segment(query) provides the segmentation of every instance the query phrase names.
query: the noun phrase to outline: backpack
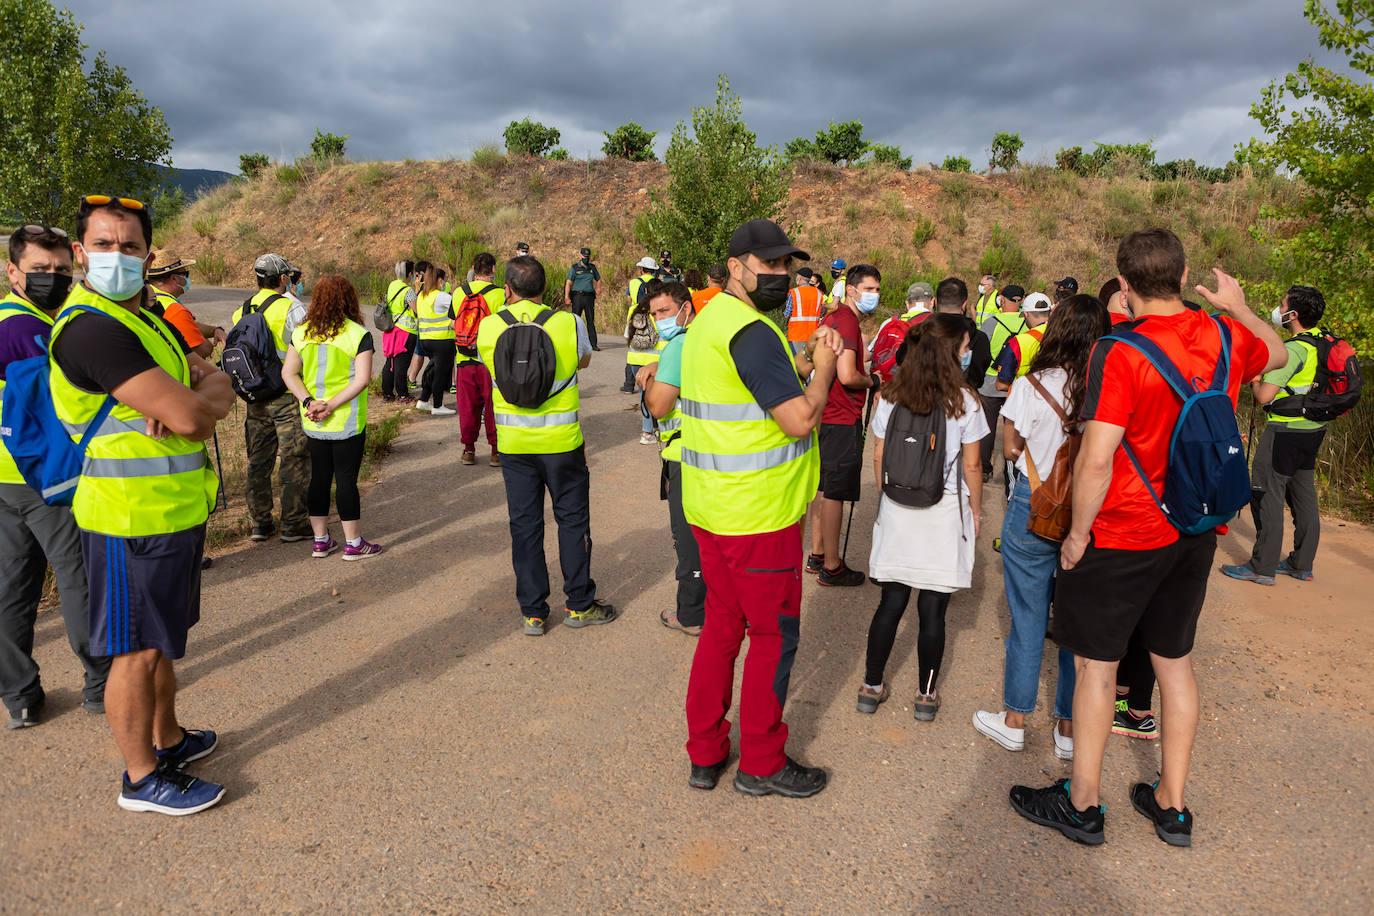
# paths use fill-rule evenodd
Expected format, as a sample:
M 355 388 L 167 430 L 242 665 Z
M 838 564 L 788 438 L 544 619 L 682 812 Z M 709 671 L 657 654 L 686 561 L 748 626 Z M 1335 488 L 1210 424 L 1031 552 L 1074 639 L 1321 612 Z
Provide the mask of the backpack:
M 244 303 L 242 316 L 229 331 L 221 357 L 221 368 L 229 375 L 235 392 L 247 402 L 256 403 L 274 400 L 286 392 L 286 387 L 281 377 L 282 363 L 277 355 L 275 339 L 271 329 L 262 313 L 275 301 L 285 297 L 274 293 L 258 306 L 251 306 L 251 298 Z
M 24 480 L 49 505 L 71 506 L 78 484 L 87 447 L 115 406 L 115 397 L 107 395 L 78 443 L 73 441 L 70 434 L 57 416 L 50 385 L 50 360 L 46 354 L 12 362 L 6 368 L 6 381 L 0 413 L 3 417 L 0 436 Z M 74 309 L 100 314 L 97 310 L 84 305 L 74 305 L 62 315 Z
M 459 353 L 468 357 L 477 357 L 476 343 L 479 327 L 483 319 L 491 314 L 490 306 L 484 295 L 494 289 L 496 285 L 488 283 L 481 291 L 474 291 L 468 282 L 464 282 L 461 286 L 464 294 L 454 322 L 456 347 Z
M 878 372 L 884 383 L 890 380 L 897 366 L 897 356 L 911 328 L 929 316 L 932 312 L 924 312 L 909 319 L 894 317 L 885 323 L 874 340 L 872 348 L 872 370 Z
M 631 348 L 639 350 L 653 350 L 657 343 L 657 333 L 651 320 L 647 316 L 631 316 L 631 332 L 629 344 Z
M 1358 404 L 1362 391 L 1362 378 L 1356 353 L 1350 343 L 1327 332 L 1312 331 L 1298 335 L 1293 339 L 1305 341 L 1315 348 L 1318 364 L 1313 385 L 1308 392 L 1299 395 L 1285 385 L 1286 397 L 1279 398 L 1269 405 L 1268 412 L 1279 416 L 1298 417 L 1318 422 L 1329 422 L 1348 412 Z
M 531 321 L 522 321 L 507 309 L 496 312 L 508 325 L 497 338 L 493 356 L 494 380 L 503 398 L 512 405 L 528 409 L 537 408 L 576 381 L 576 373 L 555 390 L 556 352 L 552 339 L 544 326 L 556 313 L 550 309 L 546 309 Z
M 383 333 L 389 332 L 396 326 L 394 317 L 391 308 L 391 304 L 394 299 L 393 295 L 393 299 L 375 306 L 373 314 L 373 324 L 377 330 Z M 403 297 L 408 288 L 397 289 L 397 293 Z
M 1072 476 L 1082 439 L 1081 432 L 1071 432 L 1056 452 L 1050 472 L 1043 480 L 1039 474 L 1028 446 L 1024 452 L 1030 483 L 1030 510 L 1026 529 L 1032 533 L 1054 542 L 1064 542 L 1071 527 L 1072 511 Z M 1054 400 L 1033 373 L 1025 377 L 1053 409 L 1063 425 L 1070 421 L 1066 410 Z
M 1169 522 L 1186 535 L 1199 535 L 1229 521 L 1250 499 L 1248 467 L 1228 388 L 1232 339 L 1228 326 L 1213 315 L 1221 340 L 1220 356 L 1209 387 L 1198 391 L 1153 341 L 1136 331 L 1123 330 L 1104 338 L 1128 345 L 1145 356 L 1183 402 L 1171 436 L 1163 496 L 1157 493 L 1132 450 L 1123 442 L 1123 448 L 1149 492 Z
M 910 508 L 926 508 L 939 502 L 943 495 L 945 483 L 946 419 L 944 410 L 938 407 L 929 414 L 918 415 L 897 404 L 892 412 L 884 442 L 882 465 L 882 493 L 897 503 Z

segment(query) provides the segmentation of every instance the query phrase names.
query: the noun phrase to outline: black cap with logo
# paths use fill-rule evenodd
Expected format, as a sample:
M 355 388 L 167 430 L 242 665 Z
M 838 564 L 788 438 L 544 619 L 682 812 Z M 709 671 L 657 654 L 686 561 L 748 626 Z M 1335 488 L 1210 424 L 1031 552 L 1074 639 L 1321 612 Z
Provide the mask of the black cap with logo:
M 735 230 L 731 237 L 728 248 L 728 256 L 735 259 L 749 253 L 764 260 L 771 260 L 786 256 L 793 256 L 805 261 L 810 260 L 810 255 L 793 245 L 784 231 L 776 222 L 766 219 L 754 219 L 743 224 Z

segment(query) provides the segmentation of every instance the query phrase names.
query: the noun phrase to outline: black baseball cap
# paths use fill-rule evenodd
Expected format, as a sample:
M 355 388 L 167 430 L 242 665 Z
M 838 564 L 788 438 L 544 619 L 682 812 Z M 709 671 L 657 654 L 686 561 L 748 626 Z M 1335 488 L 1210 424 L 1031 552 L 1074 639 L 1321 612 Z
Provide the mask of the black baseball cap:
M 766 219 L 755 219 L 744 223 L 733 232 L 728 247 L 728 256 L 737 258 L 746 254 L 752 254 L 764 260 L 770 260 L 786 256 L 793 256 L 805 261 L 810 261 L 810 255 L 794 246 L 784 231 L 776 222 Z
M 591 252 L 590 248 L 586 247 L 580 248 L 580 254 L 583 256 L 590 256 Z
M 1055 283 L 1056 288 L 1068 290 L 1074 293 L 1078 292 L 1078 281 L 1069 275 Z
M 798 277 L 810 278 L 814 276 L 812 269 L 808 267 L 802 267 L 797 273 Z
M 1019 300 L 1024 298 L 1026 292 L 1020 285 L 1011 284 L 1004 287 L 1001 292 L 1002 297 L 1012 300 Z
M 660 255 L 660 260 L 667 259 L 671 259 L 671 253 L 668 249 L 663 249 Z
M 523 251 L 528 251 L 530 247 L 526 242 L 521 241 L 516 244 L 516 249 Z

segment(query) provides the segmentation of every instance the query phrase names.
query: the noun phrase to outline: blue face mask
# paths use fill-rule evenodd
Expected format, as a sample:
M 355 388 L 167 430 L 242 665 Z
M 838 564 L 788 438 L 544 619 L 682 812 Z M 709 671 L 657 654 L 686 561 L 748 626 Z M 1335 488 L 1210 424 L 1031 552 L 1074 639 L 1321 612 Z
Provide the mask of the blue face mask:
M 961 354 L 960 359 L 960 363 L 961 369 L 966 370 L 970 367 L 972 354 L 971 351 Z
M 862 292 L 859 296 L 857 306 L 860 312 L 866 314 L 873 312 L 878 307 L 880 296 L 879 292 Z
M 88 252 L 88 268 L 86 272 L 86 283 L 95 291 L 108 299 L 118 302 L 130 299 L 140 291 L 144 284 L 143 272 L 145 260 L 117 252 Z
M 662 340 L 667 341 L 672 339 L 686 329 L 677 324 L 676 316 L 672 317 L 655 320 L 655 325 L 658 335 Z

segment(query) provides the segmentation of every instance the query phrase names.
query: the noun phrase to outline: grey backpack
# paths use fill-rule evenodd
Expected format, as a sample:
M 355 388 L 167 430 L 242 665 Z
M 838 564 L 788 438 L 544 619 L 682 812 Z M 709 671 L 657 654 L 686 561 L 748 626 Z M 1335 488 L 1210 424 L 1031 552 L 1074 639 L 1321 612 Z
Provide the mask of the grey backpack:
M 946 419 L 944 410 L 938 406 L 930 414 L 918 415 L 897 404 L 892 411 L 884 441 L 882 468 L 882 492 L 896 503 L 913 508 L 926 508 L 939 502 L 943 495 L 945 483 Z

